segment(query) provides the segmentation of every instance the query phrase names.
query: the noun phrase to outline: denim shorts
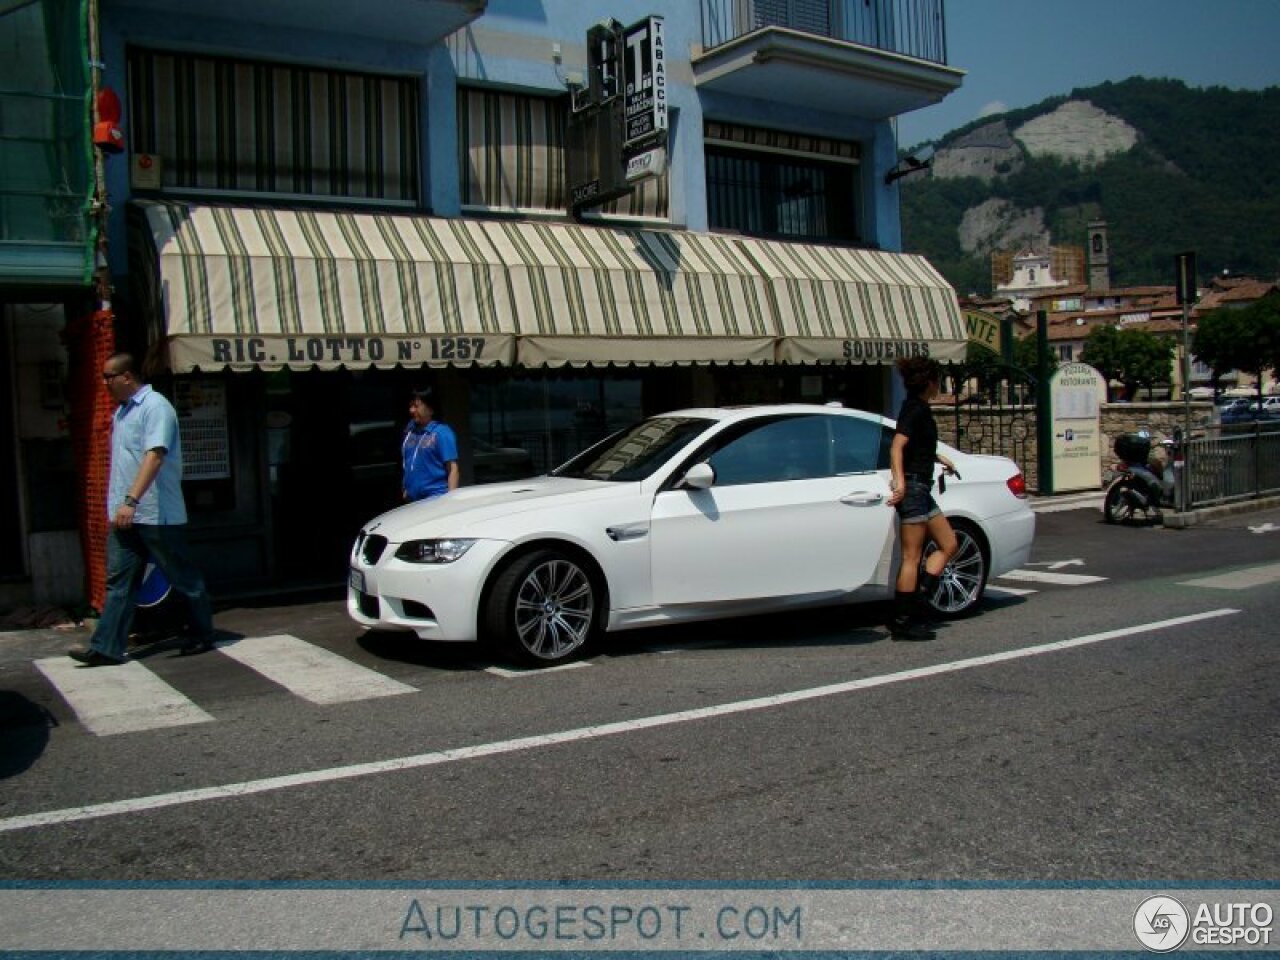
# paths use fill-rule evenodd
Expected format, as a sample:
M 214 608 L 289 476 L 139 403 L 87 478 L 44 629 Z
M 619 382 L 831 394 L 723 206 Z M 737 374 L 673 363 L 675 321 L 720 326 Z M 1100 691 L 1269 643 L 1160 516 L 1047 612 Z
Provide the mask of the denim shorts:
M 907 477 L 905 481 L 905 495 L 895 506 L 900 523 L 906 524 L 925 523 L 942 512 L 931 495 L 932 483 Z

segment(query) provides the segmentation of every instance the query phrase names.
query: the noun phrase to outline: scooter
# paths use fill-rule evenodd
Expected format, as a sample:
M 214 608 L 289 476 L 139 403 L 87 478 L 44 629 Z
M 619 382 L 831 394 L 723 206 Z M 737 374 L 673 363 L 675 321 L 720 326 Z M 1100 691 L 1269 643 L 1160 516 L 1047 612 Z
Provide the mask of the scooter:
M 1139 511 L 1147 521 L 1162 519 L 1162 508 L 1175 506 L 1176 473 L 1175 463 L 1182 459 L 1182 431 L 1175 431 L 1174 437 L 1159 441 L 1168 454 L 1163 463 L 1151 460 L 1152 442 L 1148 431 L 1118 436 L 1112 448 L 1120 461 L 1114 465 L 1103 503 L 1104 521 L 1111 524 L 1134 521 Z

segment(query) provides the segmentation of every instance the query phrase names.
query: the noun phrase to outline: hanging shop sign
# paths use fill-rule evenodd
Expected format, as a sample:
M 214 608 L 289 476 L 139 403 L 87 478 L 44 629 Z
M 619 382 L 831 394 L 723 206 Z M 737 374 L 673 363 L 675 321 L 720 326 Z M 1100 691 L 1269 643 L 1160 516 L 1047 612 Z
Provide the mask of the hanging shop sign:
M 652 16 L 627 27 L 623 33 L 622 54 L 623 61 L 624 149 L 630 149 L 652 140 L 663 140 L 668 128 L 668 114 L 665 63 L 663 18 Z

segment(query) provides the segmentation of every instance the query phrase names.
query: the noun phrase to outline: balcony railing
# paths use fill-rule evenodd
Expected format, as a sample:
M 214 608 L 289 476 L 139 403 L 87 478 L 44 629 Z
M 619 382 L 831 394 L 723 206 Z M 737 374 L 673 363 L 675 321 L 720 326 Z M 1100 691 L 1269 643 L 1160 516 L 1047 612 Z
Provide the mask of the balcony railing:
M 763 27 L 778 26 L 855 43 L 940 64 L 947 64 L 944 0 L 701 0 L 703 47 L 710 50 Z

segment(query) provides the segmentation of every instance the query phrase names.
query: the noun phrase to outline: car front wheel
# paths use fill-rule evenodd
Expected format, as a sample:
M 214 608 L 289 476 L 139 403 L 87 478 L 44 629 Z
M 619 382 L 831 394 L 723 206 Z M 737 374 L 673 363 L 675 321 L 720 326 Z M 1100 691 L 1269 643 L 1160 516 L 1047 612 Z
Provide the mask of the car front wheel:
M 597 617 L 598 592 L 589 572 L 579 561 L 555 550 L 540 550 L 519 558 L 500 574 L 494 585 L 486 612 L 486 631 L 507 655 L 520 662 L 535 666 L 548 666 L 563 662 L 580 653 L 593 636 Z
M 972 526 L 964 521 L 952 521 L 958 544 L 956 554 L 944 570 L 933 594 L 926 598 L 930 605 L 939 615 L 950 618 L 964 615 L 972 611 L 980 600 L 987 581 L 989 565 L 980 536 Z M 925 559 L 938 548 L 931 539 L 926 546 L 924 554 Z

